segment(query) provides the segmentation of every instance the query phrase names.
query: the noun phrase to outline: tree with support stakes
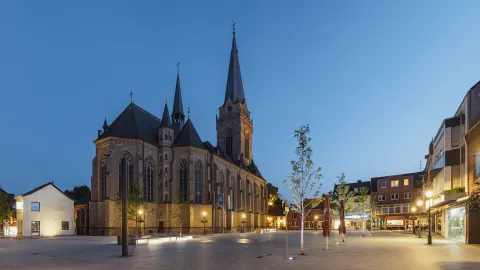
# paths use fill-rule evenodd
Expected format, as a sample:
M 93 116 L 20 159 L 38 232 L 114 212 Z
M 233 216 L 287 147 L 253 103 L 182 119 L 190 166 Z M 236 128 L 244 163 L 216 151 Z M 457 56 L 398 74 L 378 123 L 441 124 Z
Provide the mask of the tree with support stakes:
M 310 212 L 310 209 L 316 206 L 320 200 L 306 200 L 309 198 L 317 198 L 320 193 L 321 184 L 320 181 L 322 177 L 320 167 L 315 168 L 312 159 L 313 152 L 310 144 L 311 138 L 309 137 L 310 129 L 309 125 L 304 125 L 294 132 L 294 136 L 298 143 L 295 152 L 298 158 L 296 161 L 291 161 L 292 171 L 291 175 L 286 178 L 283 182 L 285 187 L 291 190 L 293 199 L 293 203 L 290 210 L 300 214 L 301 222 L 301 231 L 300 235 L 301 239 L 301 255 L 305 255 L 304 248 L 304 223 L 306 218 Z

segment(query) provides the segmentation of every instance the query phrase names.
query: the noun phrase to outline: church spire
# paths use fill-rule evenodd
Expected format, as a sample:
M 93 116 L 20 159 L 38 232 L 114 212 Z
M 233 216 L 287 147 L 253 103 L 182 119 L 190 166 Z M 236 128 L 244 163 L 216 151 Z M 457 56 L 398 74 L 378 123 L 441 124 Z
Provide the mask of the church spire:
M 243 85 L 240 68 L 238 53 L 237 44 L 236 46 L 236 41 L 235 22 L 232 26 L 233 28 L 233 36 L 229 67 L 227 83 L 225 97 L 225 102 L 230 98 L 232 102 L 238 102 L 236 101 L 244 102 L 245 99 Z
M 162 117 L 162 118 L 161 122 L 160 127 L 166 127 L 171 128 L 172 126 L 169 113 L 168 107 L 167 103 L 165 103 L 164 110 Z
M 183 109 L 183 105 L 182 100 L 180 83 L 179 72 L 179 70 L 177 70 L 177 76 L 174 101 L 172 115 L 172 121 L 175 133 L 178 134 L 178 133 L 181 129 L 183 126 L 185 117 Z M 180 63 L 177 63 L 177 68 L 178 69 Z

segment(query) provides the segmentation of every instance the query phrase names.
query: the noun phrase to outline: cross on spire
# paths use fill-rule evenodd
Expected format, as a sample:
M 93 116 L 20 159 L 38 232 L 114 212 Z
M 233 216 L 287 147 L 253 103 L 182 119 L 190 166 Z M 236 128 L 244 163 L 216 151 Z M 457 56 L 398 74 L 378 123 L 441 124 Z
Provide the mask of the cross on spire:
M 131 103 L 133 103 L 133 97 L 134 93 L 131 89 L 130 95 L 129 93 L 131 99 Z
M 233 21 L 232 25 L 231 25 L 233 29 L 233 33 L 235 34 L 235 28 L 236 24 L 234 20 Z
M 190 118 L 190 107 L 188 107 L 188 112 L 187 110 L 188 118 L 189 120 Z
M 179 73 L 179 70 L 180 62 L 177 62 L 176 67 L 177 65 L 177 73 Z

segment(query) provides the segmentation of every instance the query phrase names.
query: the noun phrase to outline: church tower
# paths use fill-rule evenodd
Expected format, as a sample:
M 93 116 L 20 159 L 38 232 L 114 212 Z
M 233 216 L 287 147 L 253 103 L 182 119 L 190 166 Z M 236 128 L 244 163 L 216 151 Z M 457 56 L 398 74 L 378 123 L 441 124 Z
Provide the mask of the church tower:
M 253 123 L 250 117 L 244 92 L 240 68 L 237 45 L 236 46 L 235 28 L 234 28 L 228 75 L 224 103 L 219 109 L 219 115 L 216 120 L 217 140 L 217 145 L 223 152 L 248 166 L 252 160 L 252 143 Z
M 180 83 L 179 72 L 177 72 L 176 86 L 175 91 L 174 101 L 172 115 L 172 123 L 173 129 L 175 133 L 175 136 L 177 136 L 181 130 L 184 124 L 185 114 L 184 116 L 183 107 Z

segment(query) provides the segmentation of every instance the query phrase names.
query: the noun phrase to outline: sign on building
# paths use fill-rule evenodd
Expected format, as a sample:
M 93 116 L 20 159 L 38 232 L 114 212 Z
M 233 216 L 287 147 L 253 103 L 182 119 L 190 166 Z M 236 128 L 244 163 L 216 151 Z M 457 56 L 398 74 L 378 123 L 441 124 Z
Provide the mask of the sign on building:
M 223 208 L 224 206 L 224 195 L 223 193 L 219 193 L 218 196 L 218 206 Z

